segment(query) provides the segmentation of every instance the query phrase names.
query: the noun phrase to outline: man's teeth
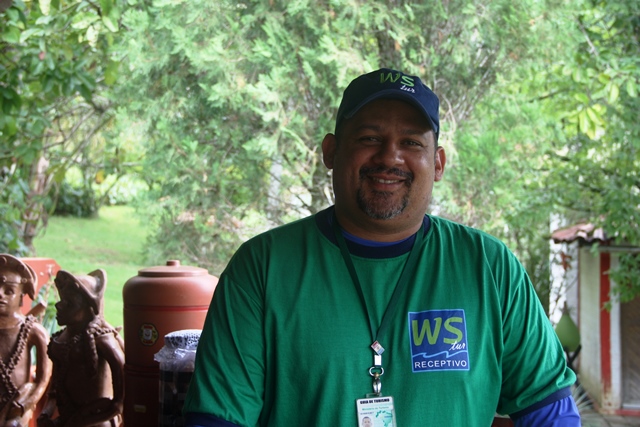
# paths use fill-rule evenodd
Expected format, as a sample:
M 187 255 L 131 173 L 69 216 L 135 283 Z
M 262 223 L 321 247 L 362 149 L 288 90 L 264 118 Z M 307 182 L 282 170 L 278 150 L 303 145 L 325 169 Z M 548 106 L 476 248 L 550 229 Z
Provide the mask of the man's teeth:
M 391 184 L 399 182 L 399 180 L 390 180 L 375 178 L 373 178 L 374 181 L 385 184 Z

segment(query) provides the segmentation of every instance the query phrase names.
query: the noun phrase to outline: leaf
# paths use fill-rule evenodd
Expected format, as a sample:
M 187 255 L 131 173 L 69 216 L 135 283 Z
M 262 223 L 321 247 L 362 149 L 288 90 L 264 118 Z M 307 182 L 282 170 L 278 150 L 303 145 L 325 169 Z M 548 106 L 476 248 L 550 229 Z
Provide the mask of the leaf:
M 15 44 L 19 43 L 20 39 L 20 31 L 18 28 L 14 27 L 8 27 L 6 31 L 2 34 L 2 40 L 6 42 L 11 44 Z
M 580 131 L 586 134 L 588 132 L 590 121 L 589 117 L 586 111 L 585 110 L 578 112 L 578 119 L 579 127 Z
M 54 17 L 50 15 L 45 15 L 38 17 L 35 22 L 36 25 L 39 26 L 45 26 L 47 25 L 54 20 Z
M 55 65 L 54 60 L 52 55 L 46 55 L 44 61 L 43 61 L 46 65 L 49 70 L 53 70 L 55 69 Z
M 610 85 L 609 89 L 608 98 L 608 102 L 611 104 L 615 104 L 619 96 L 619 93 L 620 89 L 618 85 L 612 82 Z
M 19 97 L 16 91 L 9 87 L 4 87 L 0 86 L 0 92 L 5 99 L 10 99 L 12 100 L 18 97 Z
M 21 33 L 19 42 L 22 43 L 26 42 L 30 36 L 34 35 L 43 35 L 43 33 L 42 29 L 38 28 L 29 28 Z
M 77 78 L 88 90 L 92 91 L 95 90 L 96 84 L 94 79 L 89 75 L 84 72 L 79 72 L 75 74 Z
M 39 5 L 40 9 L 44 15 L 49 15 L 50 11 L 51 4 L 51 0 L 38 0 Z
M 635 98 L 638 96 L 637 86 L 636 82 L 633 78 L 629 78 L 626 83 L 625 87 L 627 92 L 630 97 Z
M 51 75 L 47 75 L 44 80 L 44 86 L 42 90 L 46 93 L 51 91 L 52 88 L 55 83 L 55 77 L 54 79 Z
M 102 11 L 102 15 L 109 15 L 111 11 L 113 4 L 112 0 L 100 0 L 100 4 Z
M 66 175 L 66 169 L 60 165 L 56 165 L 54 166 L 55 170 L 53 174 L 54 180 L 58 184 L 62 183 Z
M 92 24 L 100 19 L 97 15 L 86 13 L 82 13 L 84 14 L 79 14 L 74 17 L 72 25 L 71 24 L 72 28 L 82 30 L 89 28 Z
M 590 102 L 590 100 L 586 93 L 582 92 L 577 92 L 574 94 L 574 98 L 581 103 L 585 105 L 588 105 Z
M 586 111 L 587 115 L 592 123 L 595 124 L 601 123 L 602 121 L 598 114 L 594 109 L 595 108 L 587 108 Z
M 80 85 L 79 90 L 79 91 L 83 98 L 89 102 L 93 101 L 92 100 L 92 92 L 88 87 L 83 84 L 84 85 Z
M 572 78 L 574 82 L 579 83 L 583 81 L 583 76 L 584 74 L 582 68 L 578 67 L 574 69 L 572 73 Z
M 109 62 L 105 71 L 105 76 L 104 74 L 105 80 L 105 84 L 110 86 L 112 85 L 117 81 L 118 73 L 120 62 L 116 61 L 109 61 Z
M 112 32 L 118 32 L 118 27 L 117 20 L 115 23 L 109 16 L 103 15 L 102 17 L 102 21 L 107 29 Z
M 12 136 L 16 134 L 18 129 L 15 117 L 11 116 L 5 116 L 4 119 L 4 133 L 9 136 Z
M 18 10 L 17 10 L 13 8 L 8 8 L 10 9 L 6 10 L 6 14 L 10 21 L 15 24 L 20 19 L 19 16 Z

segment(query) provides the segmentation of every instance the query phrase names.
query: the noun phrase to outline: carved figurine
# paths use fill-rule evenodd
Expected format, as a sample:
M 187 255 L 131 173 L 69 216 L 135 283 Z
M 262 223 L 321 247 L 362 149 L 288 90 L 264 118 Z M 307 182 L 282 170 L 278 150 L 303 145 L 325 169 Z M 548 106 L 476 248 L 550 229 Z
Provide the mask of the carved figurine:
M 124 344 L 116 329 L 106 322 L 102 312 L 104 291 L 106 284 L 106 272 L 99 269 L 88 274 L 75 276 L 63 270 L 58 271 L 55 282 L 61 300 L 56 305 L 58 325 L 66 327 L 51 337 L 48 353 L 53 363 L 53 374 L 47 402 L 38 419 L 38 427 L 116 427 L 121 425 L 124 394 Z M 54 418 L 56 408 L 59 415 Z
M 27 294 L 33 301 L 35 294 L 37 277 L 32 268 L 18 259 L 8 254 L 0 254 L 0 427 L 27 426 L 32 417 L 37 404 L 45 392 L 51 375 L 51 363 L 47 356 L 48 333 L 42 325 L 31 315 L 24 316 L 21 310 L 23 295 Z M 32 351 L 35 347 L 36 366 L 35 377 L 32 372 Z

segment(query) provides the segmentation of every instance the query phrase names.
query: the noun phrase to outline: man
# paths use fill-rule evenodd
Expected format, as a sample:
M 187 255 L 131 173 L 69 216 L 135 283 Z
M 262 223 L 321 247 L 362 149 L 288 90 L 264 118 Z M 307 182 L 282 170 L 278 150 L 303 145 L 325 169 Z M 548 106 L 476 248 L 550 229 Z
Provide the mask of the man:
M 335 134 L 327 134 L 322 143 L 324 163 L 332 170 L 336 205 L 310 217 L 270 231 L 252 239 L 239 249 L 221 276 L 199 343 L 195 372 L 185 404 L 187 426 L 356 426 L 363 416 L 380 416 L 386 426 L 489 426 L 496 412 L 510 414 L 518 426 L 580 426 L 580 420 L 569 389 L 576 377 L 565 365 L 562 349 L 522 267 L 502 243 L 484 233 L 426 214 L 434 182 L 442 179 L 446 161 L 445 151 L 437 143 L 439 132 L 438 97 L 417 78 L 386 68 L 356 78 L 346 89 L 337 116 Z

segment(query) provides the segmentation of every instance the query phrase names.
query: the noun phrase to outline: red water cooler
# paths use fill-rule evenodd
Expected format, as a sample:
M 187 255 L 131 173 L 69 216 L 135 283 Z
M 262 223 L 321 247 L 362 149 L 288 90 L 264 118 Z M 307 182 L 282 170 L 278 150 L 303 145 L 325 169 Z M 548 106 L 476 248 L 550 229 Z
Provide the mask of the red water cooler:
M 125 389 L 123 416 L 125 427 L 157 427 L 159 412 L 159 366 L 153 356 L 164 346 L 164 336 L 174 331 L 190 329 L 202 329 L 210 301 L 218 281 L 216 277 L 209 274 L 206 269 L 190 266 L 182 266 L 179 261 L 171 260 L 164 266 L 158 266 L 141 269 L 136 276 L 126 282 L 123 289 L 124 317 L 125 363 L 124 369 Z

